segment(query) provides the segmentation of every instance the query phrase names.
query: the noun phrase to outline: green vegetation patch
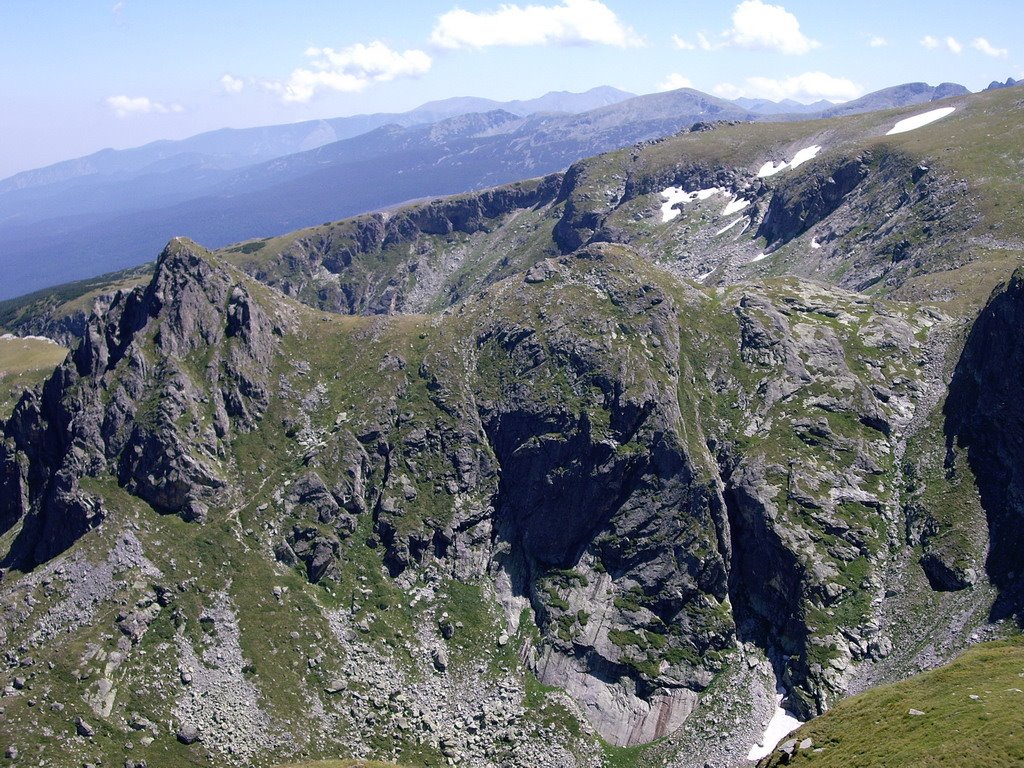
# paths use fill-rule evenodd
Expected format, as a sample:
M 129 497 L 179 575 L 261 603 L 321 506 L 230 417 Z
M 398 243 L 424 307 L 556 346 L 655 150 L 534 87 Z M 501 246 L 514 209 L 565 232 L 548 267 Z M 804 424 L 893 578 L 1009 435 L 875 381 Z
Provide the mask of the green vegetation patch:
M 67 349 L 49 341 L 26 338 L 8 338 L 0 338 L 0 420 L 8 418 L 24 390 L 44 381 L 63 360 L 67 354 Z
M 799 744 L 809 738 L 813 746 L 797 750 L 788 762 L 779 751 L 762 762 L 763 768 L 782 764 L 845 768 L 849 766 L 919 768 L 962 765 L 977 768 L 1000 768 L 1024 764 L 1024 642 L 1017 641 L 977 645 L 951 664 L 896 684 L 880 687 L 838 703 L 832 711 L 812 721 L 792 735 Z
M 119 290 L 128 291 L 149 281 L 152 275 L 154 264 L 148 264 L 44 289 L 0 302 L 0 329 L 15 329 L 47 315 L 56 318 L 67 316 L 76 311 L 90 312 L 94 300 L 100 296 L 112 294 Z

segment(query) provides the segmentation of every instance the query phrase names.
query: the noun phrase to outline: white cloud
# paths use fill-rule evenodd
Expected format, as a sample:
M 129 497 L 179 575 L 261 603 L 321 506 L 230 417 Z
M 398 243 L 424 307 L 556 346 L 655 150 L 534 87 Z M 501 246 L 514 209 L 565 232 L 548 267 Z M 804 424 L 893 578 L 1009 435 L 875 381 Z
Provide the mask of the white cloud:
M 746 78 L 742 86 L 727 83 L 716 85 L 713 90 L 715 94 L 725 98 L 733 99 L 741 97 L 764 98 L 776 101 L 787 99 L 804 102 L 811 102 L 822 99 L 833 101 L 847 101 L 862 95 L 864 91 L 862 87 L 848 79 L 834 77 L 822 72 L 808 72 L 784 79 L 774 79 L 758 76 Z
M 670 73 L 666 79 L 657 85 L 657 91 L 668 91 L 683 88 L 692 88 L 692 82 L 687 78 L 678 73 Z
M 182 105 L 176 103 L 168 105 L 152 100 L 145 96 L 133 97 L 125 95 L 117 95 L 106 98 L 105 102 L 115 113 L 117 117 L 122 118 L 136 114 L 159 113 L 157 114 L 179 113 L 184 111 Z
M 677 49 L 686 50 L 693 50 L 697 47 L 693 44 L 683 39 L 676 34 L 673 34 L 671 38 L 674 45 Z
M 949 50 L 955 54 L 960 54 L 963 49 L 963 45 L 952 36 L 948 36 L 945 40 L 946 45 Z
M 872 36 L 869 41 L 868 45 L 875 48 L 888 46 L 888 42 L 885 37 L 880 36 Z
M 732 16 L 733 26 L 725 34 L 731 44 L 741 47 L 771 49 L 787 54 L 804 54 L 815 48 L 820 47 L 820 43 L 807 37 L 801 32 L 798 19 L 782 6 L 766 4 L 760 0 L 744 0 L 735 9 Z
M 241 79 L 226 73 L 220 79 L 221 86 L 226 93 L 233 94 L 240 93 L 244 87 L 244 81 Z
M 716 50 L 723 47 L 725 43 L 713 44 L 703 32 L 698 32 L 696 36 L 697 41 L 696 44 L 690 42 L 682 38 L 675 34 L 672 35 L 672 41 L 676 48 L 683 50 L 691 50 L 700 49 L 706 51 Z
M 426 73 L 432 67 L 432 58 L 422 51 L 413 49 L 402 52 L 393 51 L 382 42 L 376 41 L 367 45 L 357 44 L 339 51 L 329 48 L 310 47 L 304 52 L 311 60 L 311 68 L 299 68 L 293 71 L 287 82 L 270 81 L 262 83 L 263 87 L 280 95 L 285 102 L 308 102 L 318 90 L 326 89 L 342 92 L 360 92 L 372 83 L 389 81 L 401 77 L 414 77 Z
M 600 44 L 621 47 L 640 46 L 643 42 L 633 29 L 623 24 L 612 10 L 597 0 L 564 0 L 556 6 L 502 4 L 497 11 L 475 13 L 456 8 L 439 17 L 431 35 L 431 42 L 439 47 L 452 49 L 557 44 Z
M 926 35 L 925 37 L 920 40 L 920 45 L 927 49 L 934 49 L 938 47 L 940 43 L 937 39 L 930 35 Z
M 973 40 L 971 44 L 973 48 L 988 56 L 996 58 L 1004 58 L 1008 56 L 1008 50 L 1004 48 L 995 48 L 986 38 L 978 37 Z

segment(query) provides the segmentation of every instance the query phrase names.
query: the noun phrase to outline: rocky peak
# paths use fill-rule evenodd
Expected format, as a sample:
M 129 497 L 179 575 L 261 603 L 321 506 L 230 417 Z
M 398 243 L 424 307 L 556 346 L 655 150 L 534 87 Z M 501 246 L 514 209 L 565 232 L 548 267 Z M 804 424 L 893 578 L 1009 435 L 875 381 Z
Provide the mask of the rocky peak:
M 9 558 L 28 566 L 51 557 L 105 517 L 101 502 L 80 488 L 79 478 L 112 472 L 122 485 L 160 510 L 200 520 L 208 502 L 226 488 L 225 447 L 233 432 L 252 430 L 267 406 L 269 369 L 276 344 L 271 319 L 239 278 L 190 241 L 176 237 L 162 252 L 150 285 L 117 295 L 105 313 L 91 317 L 81 343 L 38 393 L 27 393 L 8 423 L 0 463 L 4 468 L 1 517 L 5 530 L 24 518 L 25 524 Z

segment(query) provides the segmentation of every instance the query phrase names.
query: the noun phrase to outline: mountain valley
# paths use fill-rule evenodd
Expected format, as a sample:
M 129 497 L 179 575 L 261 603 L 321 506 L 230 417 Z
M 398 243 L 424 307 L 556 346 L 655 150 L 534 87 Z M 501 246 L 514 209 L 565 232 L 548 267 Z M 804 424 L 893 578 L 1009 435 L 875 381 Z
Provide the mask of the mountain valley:
M 574 116 L 461 115 L 444 123 L 441 156 L 469 135 L 473 154 L 519 158 L 496 183 L 522 178 L 524 144 L 504 144 L 521 129 L 545 155 L 535 178 L 434 199 L 394 184 L 392 202 L 361 201 L 359 210 L 392 207 L 277 235 L 292 219 L 268 217 L 259 179 L 241 172 L 232 220 L 243 207 L 269 228 L 258 237 L 206 249 L 201 230 L 171 239 L 154 264 L 0 304 L 2 330 L 56 337 L 71 353 L 44 347 L 5 406 L 0 465 L 1 748 L 15 765 L 258 766 L 347 757 L 434 766 L 744 766 L 780 711 L 806 724 L 783 754 L 768 744 L 762 764 L 848 765 L 874 710 L 932 727 L 949 685 L 963 695 L 988 665 L 1005 689 L 1019 672 L 1024 582 L 1020 420 L 1024 298 L 1024 90 L 1012 85 L 975 94 L 942 91 L 893 109 L 815 119 L 750 121 L 725 109 L 695 121 L 671 93 L 637 138 L 618 128 L 630 100 Z M 345 148 L 337 143 L 267 164 L 267 190 L 293 189 L 294 206 L 316 214 L 304 169 Z M 566 123 L 608 152 L 577 160 L 580 145 L 543 140 L 547 122 Z M 993 754 L 1011 759 L 1023 724 L 1008 692 L 998 714 L 1014 728 Z M 379 132 L 421 150 L 439 125 Z M 368 164 L 365 135 L 348 146 Z M 968 652 L 955 666 L 903 682 Z

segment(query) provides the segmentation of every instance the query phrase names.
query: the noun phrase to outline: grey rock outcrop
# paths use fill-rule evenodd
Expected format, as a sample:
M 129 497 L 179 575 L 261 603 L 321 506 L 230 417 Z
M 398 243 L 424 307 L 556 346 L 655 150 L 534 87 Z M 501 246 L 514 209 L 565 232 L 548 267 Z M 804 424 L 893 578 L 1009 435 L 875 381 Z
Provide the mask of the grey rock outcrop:
M 266 375 L 276 345 L 269 317 L 228 274 L 201 255 L 202 249 L 184 240 L 174 240 L 163 250 L 150 285 L 117 296 L 104 316 L 93 316 L 83 341 L 39 392 L 26 393 L 6 426 L 5 440 L 0 450 L 0 518 L 5 530 L 21 519 L 25 524 L 7 560 L 29 567 L 58 553 L 105 518 L 102 500 L 81 488 L 78 479 L 111 471 L 127 489 L 160 511 L 198 518 L 204 502 L 223 497 L 227 484 L 222 467 L 225 442 L 232 434 L 252 430 L 267 405 Z M 150 338 L 155 359 L 143 350 Z

